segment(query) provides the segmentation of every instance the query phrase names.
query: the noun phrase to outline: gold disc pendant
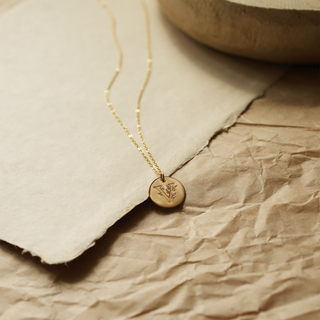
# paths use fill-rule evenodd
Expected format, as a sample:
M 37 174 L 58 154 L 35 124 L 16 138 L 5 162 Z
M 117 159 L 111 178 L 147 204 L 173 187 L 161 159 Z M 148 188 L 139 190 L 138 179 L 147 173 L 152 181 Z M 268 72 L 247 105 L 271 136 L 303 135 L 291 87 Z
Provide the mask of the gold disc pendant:
M 185 190 L 182 184 L 177 180 L 173 178 L 169 177 L 162 177 L 164 179 L 158 178 L 151 183 L 149 190 L 149 196 L 153 202 L 159 206 L 166 208 L 170 208 L 175 207 L 182 203 L 185 197 Z

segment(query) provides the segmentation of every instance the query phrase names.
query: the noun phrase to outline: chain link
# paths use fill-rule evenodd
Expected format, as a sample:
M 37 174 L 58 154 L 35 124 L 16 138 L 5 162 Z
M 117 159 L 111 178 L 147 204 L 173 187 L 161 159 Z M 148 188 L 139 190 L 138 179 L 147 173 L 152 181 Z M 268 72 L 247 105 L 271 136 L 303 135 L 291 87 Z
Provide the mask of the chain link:
M 146 32 L 147 52 L 148 56 L 147 61 L 147 70 L 146 75 L 138 96 L 136 107 L 136 116 L 137 126 L 140 138 L 145 149 L 145 152 L 133 137 L 114 109 L 110 100 L 109 95 L 110 90 L 122 68 L 123 54 L 122 49 L 119 42 L 116 31 L 116 19 L 112 11 L 107 5 L 104 0 L 96 0 L 107 13 L 111 19 L 112 31 L 113 39 L 119 54 L 118 64 L 113 75 L 105 92 L 106 100 L 111 112 L 115 117 L 130 139 L 155 173 L 160 177 L 164 177 L 164 176 L 159 166 L 148 148 L 142 132 L 140 117 L 140 105 L 142 97 L 150 77 L 151 72 L 152 68 L 152 56 L 150 36 L 150 20 L 147 6 L 144 0 L 140 0 L 143 10 L 145 18 Z

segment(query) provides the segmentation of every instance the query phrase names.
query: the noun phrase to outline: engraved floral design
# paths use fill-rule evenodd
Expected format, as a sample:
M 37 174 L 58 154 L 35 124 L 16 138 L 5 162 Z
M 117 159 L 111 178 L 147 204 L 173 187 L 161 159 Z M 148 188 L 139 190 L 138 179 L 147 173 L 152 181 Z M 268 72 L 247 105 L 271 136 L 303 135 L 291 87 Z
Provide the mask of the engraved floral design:
M 161 185 L 154 186 L 158 191 L 158 193 L 159 195 L 164 197 L 169 203 L 175 199 L 176 197 L 176 193 L 177 185 L 173 183 L 170 183 L 166 185 L 166 188 L 165 188 Z

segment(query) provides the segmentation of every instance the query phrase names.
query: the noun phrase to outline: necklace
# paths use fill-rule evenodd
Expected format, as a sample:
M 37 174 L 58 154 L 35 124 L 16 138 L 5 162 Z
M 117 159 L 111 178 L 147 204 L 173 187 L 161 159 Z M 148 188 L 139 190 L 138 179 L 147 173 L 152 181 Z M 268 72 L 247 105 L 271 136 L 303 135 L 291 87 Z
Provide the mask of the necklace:
M 116 31 L 116 20 L 115 16 L 111 10 L 103 0 L 97 0 L 100 5 L 106 12 L 109 16 L 111 20 L 113 40 L 118 51 L 119 57 L 118 64 L 105 92 L 106 101 L 112 113 L 127 135 L 136 147 L 140 153 L 158 177 L 151 184 L 149 188 L 149 196 L 154 203 L 162 207 L 168 208 L 175 207 L 182 203 L 185 197 L 185 190 L 182 184 L 178 180 L 171 177 L 165 176 L 151 153 L 147 145 L 143 135 L 140 119 L 140 102 L 150 77 L 152 66 L 152 56 L 150 36 L 150 20 L 147 6 L 144 0 L 140 0 L 141 6 L 142 6 L 145 18 L 147 45 L 147 51 L 148 55 L 147 64 L 147 70 L 145 79 L 139 92 L 136 107 L 136 118 L 138 131 L 140 139 L 143 145 L 144 149 L 139 145 L 120 118 L 113 107 L 109 97 L 109 93 L 122 67 L 123 55 L 122 49 L 119 42 Z

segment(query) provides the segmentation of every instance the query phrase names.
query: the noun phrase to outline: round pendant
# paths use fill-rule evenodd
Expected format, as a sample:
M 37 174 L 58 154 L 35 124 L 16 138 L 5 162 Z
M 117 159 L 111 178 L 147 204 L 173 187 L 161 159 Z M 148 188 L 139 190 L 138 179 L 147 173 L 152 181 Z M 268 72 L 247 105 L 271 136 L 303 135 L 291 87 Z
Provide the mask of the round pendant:
M 169 177 L 164 177 L 164 181 L 161 180 L 161 178 L 158 178 L 151 183 L 149 190 L 149 196 L 153 202 L 159 206 L 169 208 L 175 207 L 182 203 L 185 197 L 185 190 L 182 184 L 177 180 L 173 178 Z

